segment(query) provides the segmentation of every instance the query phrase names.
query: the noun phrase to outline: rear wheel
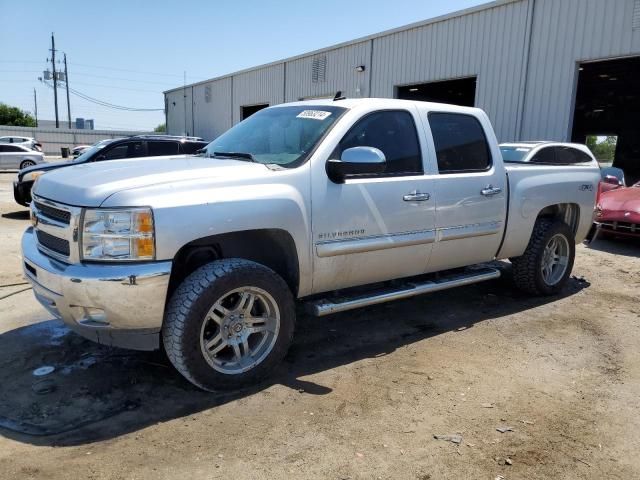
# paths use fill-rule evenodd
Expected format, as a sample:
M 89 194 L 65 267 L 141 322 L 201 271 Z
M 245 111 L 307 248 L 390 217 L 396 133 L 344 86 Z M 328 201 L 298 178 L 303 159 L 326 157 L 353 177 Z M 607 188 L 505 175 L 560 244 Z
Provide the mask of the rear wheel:
M 163 328 L 163 342 L 169 359 L 176 369 L 195 385 L 209 391 L 240 386 L 261 381 L 279 363 L 286 353 L 293 336 L 295 317 L 293 297 L 286 283 L 273 271 L 262 265 L 242 259 L 231 259 L 212 262 L 198 269 L 183 281 L 173 295 L 168 305 Z
M 35 165 L 35 162 L 31 160 L 23 160 L 20 165 L 20 169 L 23 169 Z
M 565 285 L 571 273 L 575 256 L 575 243 L 573 234 L 570 228 L 563 222 L 545 218 L 537 219 L 528 247 L 522 256 L 511 259 L 515 284 L 521 290 L 536 295 L 552 295 L 558 293 Z

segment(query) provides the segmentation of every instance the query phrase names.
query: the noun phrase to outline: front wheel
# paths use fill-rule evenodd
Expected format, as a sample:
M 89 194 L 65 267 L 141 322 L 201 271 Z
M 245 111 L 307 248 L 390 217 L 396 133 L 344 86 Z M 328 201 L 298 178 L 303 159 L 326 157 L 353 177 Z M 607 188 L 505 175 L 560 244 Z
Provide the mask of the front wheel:
M 522 256 L 511 259 L 513 267 L 513 275 L 516 286 L 523 291 L 536 295 L 552 295 L 558 293 L 565 285 L 571 273 L 575 257 L 575 243 L 574 236 L 570 228 L 563 222 L 546 218 L 542 218 L 537 220 L 527 248 Z
M 170 361 L 181 374 L 196 386 L 209 391 L 242 386 L 260 381 L 281 361 L 287 351 L 292 339 L 295 321 L 295 310 L 292 294 L 283 279 L 270 269 L 257 263 L 240 259 L 227 259 L 215 261 L 201 267 L 186 278 L 174 293 L 167 307 L 162 333 L 164 346 Z

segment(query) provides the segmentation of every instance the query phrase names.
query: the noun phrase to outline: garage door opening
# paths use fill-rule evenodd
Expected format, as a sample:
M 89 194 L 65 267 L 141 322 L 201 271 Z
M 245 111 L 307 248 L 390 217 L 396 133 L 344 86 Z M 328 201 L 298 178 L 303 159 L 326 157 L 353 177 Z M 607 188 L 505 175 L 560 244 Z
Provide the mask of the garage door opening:
M 470 77 L 461 79 L 434 82 L 405 86 L 397 87 L 397 98 L 402 99 L 434 102 L 451 104 L 463 106 L 474 106 L 475 102 L 476 85 L 477 77 Z
M 608 138 L 610 144 L 615 137 L 615 145 L 608 146 L 613 152 L 612 165 L 623 170 L 628 184 L 640 180 L 640 81 L 640 57 L 629 58 L 595 62 L 583 63 L 579 67 L 572 136 L 572 141 L 594 145 L 591 135 Z
M 269 106 L 269 104 L 256 104 L 258 105 L 242 106 L 241 109 L 241 120 L 243 120 L 247 118 L 257 112 Z

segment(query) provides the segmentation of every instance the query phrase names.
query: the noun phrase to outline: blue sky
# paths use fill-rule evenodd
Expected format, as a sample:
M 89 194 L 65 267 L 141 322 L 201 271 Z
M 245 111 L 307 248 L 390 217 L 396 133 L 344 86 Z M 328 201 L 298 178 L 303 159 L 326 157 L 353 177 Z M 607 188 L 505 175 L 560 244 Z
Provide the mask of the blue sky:
M 287 0 L 151 1 L 0 0 L 3 19 L 0 31 L 0 101 L 33 112 L 33 87 L 37 90 L 39 119 L 54 119 L 53 91 L 36 79 L 48 65 L 51 31 L 55 33 L 58 60 L 65 51 L 68 57 L 70 86 L 83 94 L 114 104 L 138 108 L 163 108 L 162 91 L 182 84 L 185 70 L 188 83 L 217 76 L 425 19 L 484 3 L 477 0 L 369 0 L 365 1 L 327 0 L 316 2 Z M 165 120 L 162 112 L 125 112 L 96 105 L 71 95 L 71 117 L 95 118 L 97 128 L 151 129 Z M 67 119 L 65 95 L 62 91 L 58 102 L 61 119 Z

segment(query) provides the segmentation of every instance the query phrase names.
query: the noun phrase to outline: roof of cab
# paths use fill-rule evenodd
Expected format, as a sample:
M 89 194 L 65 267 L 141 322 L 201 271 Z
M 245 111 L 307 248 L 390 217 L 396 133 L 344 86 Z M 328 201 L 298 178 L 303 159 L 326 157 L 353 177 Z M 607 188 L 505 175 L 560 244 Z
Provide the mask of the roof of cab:
M 381 98 L 346 98 L 338 100 L 334 100 L 331 98 L 308 100 L 286 103 L 275 105 L 268 108 L 280 108 L 290 106 L 335 106 L 349 108 L 356 108 L 365 106 L 369 108 L 373 107 L 382 109 L 399 108 L 405 108 L 410 105 L 416 105 L 429 110 L 438 111 L 444 111 L 458 113 L 476 114 L 483 110 L 473 107 L 467 107 L 449 104 L 418 101 L 414 100 L 408 100 Z

